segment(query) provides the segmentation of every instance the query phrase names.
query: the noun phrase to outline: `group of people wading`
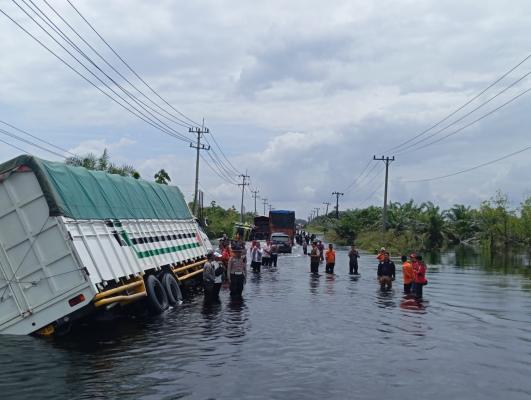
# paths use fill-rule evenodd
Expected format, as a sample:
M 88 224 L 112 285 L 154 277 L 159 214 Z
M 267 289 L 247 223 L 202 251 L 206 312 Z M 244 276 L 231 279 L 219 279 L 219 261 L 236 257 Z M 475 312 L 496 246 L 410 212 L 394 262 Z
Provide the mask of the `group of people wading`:
M 408 257 L 404 255 L 401 258 L 402 263 L 403 285 L 403 290 L 405 294 L 414 294 L 416 298 L 422 298 L 423 294 L 423 288 L 428 282 L 426 278 L 427 267 L 421 255 L 413 253 Z M 381 291 L 389 291 L 392 287 L 392 283 L 395 279 L 396 275 L 396 268 L 394 263 L 390 258 L 390 254 L 385 248 L 381 248 L 377 256 L 379 262 L 377 272 L 378 279 Z
M 403 278 L 403 289 L 405 294 L 414 294 L 416 298 L 422 298 L 423 294 L 423 288 L 428 282 L 426 278 L 427 268 L 422 256 L 412 253 L 409 258 L 405 255 L 401 257 Z M 310 255 L 310 272 L 315 275 L 319 275 L 319 265 L 325 261 L 325 272 L 328 274 L 334 274 L 334 269 L 336 261 L 336 254 L 332 243 L 328 245 L 327 251 L 321 241 L 313 241 L 311 250 L 309 254 L 303 249 L 304 254 Z M 377 272 L 377 276 L 381 291 L 389 291 L 396 277 L 396 268 L 394 263 L 390 258 L 390 254 L 385 248 L 381 248 L 377 256 L 378 263 Z M 353 244 L 348 252 L 349 262 L 349 275 L 358 275 L 358 258 L 361 256 Z
M 219 301 L 219 292 L 224 282 L 228 283 L 231 298 L 236 299 L 241 298 L 244 286 L 247 279 L 247 250 L 245 244 L 237 234 L 234 240 L 228 240 L 225 234 L 219 243 L 219 248 L 216 252 L 210 251 L 207 255 L 207 261 L 203 268 L 203 280 L 206 300 L 215 302 Z M 249 253 L 251 261 L 251 269 L 255 272 L 260 272 L 262 266 L 277 267 L 278 257 L 278 247 L 270 241 L 267 241 L 263 247 L 258 241 L 253 241 Z
M 231 298 L 241 298 L 243 290 L 247 277 L 247 250 L 244 242 L 236 235 L 235 240 L 228 240 L 225 236 L 220 241 L 218 251 L 207 253 L 207 261 L 204 266 L 203 277 L 205 292 L 205 299 L 211 301 L 219 301 L 219 293 L 224 281 L 229 285 Z M 427 267 L 421 256 L 413 252 L 409 257 L 401 256 L 404 294 L 412 294 L 419 299 L 423 297 L 423 288 L 428 282 L 426 278 Z M 303 245 L 303 253 L 310 256 L 310 270 L 315 276 L 319 276 L 319 267 L 321 263 L 325 262 L 325 273 L 334 274 L 336 259 L 336 253 L 333 244 L 329 244 L 327 250 L 321 241 L 313 241 L 310 253 Z M 278 250 L 275 244 L 268 240 L 263 246 L 257 241 L 252 241 L 249 251 L 250 263 L 253 272 L 259 273 L 262 266 L 277 267 Z M 396 267 L 385 248 L 381 248 L 377 256 L 378 263 L 377 270 L 377 276 L 381 291 L 387 291 L 391 290 L 396 277 Z M 349 262 L 349 275 L 358 275 L 358 260 L 361 256 L 353 244 L 348 252 Z

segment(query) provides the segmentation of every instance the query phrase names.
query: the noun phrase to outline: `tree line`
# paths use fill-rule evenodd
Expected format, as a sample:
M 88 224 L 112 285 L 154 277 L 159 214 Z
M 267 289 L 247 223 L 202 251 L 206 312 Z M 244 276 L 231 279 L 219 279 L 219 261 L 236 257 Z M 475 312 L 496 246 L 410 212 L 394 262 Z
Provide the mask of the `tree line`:
M 464 244 L 485 246 L 493 250 L 502 246 L 524 246 L 531 249 L 531 196 L 514 209 L 509 206 L 508 197 L 498 191 L 495 196 L 475 208 L 461 204 L 456 204 L 448 209 L 443 209 L 431 202 L 416 203 L 412 200 L 404 203 L 394 202 L 389 205 L 387 231 L 382 235 L 382 207 L 371 206 L 361 209 L 348 210 L 340 213 L 339 219 L 331 218 L 332 214 L 316 218 L 310 223 L 309 228 L 322 231 L 332 240 L 340 244 L 350 244 L 355 243 L 368 250 L 385 244 L 402 252 L 412 250 L 434 250 L 450 245 Z

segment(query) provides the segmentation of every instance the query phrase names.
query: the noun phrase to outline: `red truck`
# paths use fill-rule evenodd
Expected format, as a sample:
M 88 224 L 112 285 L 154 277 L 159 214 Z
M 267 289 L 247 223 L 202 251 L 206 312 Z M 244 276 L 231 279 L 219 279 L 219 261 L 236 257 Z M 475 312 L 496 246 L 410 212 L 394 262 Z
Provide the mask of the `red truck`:
M 272 236 L 276 233 L 283 233 L 288 236 L 290 241 L 289 245 L 292 246 L 294 242 L 295 230 L 295 212 L 286 210 L 272 210 L 269 214 L 269 226 L 270 232 Z

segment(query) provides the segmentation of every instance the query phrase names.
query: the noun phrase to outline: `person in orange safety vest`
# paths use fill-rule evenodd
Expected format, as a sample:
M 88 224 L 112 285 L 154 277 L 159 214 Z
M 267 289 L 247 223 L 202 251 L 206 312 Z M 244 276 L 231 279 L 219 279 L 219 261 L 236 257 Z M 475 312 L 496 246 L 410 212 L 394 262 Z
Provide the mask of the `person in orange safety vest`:
M 334 272 L 336 253 L 334 249 L 333 250 L 333 246 L 330 242 L 328 249 L 325 253 L 326 267 L 326 273 L 333 274 Z

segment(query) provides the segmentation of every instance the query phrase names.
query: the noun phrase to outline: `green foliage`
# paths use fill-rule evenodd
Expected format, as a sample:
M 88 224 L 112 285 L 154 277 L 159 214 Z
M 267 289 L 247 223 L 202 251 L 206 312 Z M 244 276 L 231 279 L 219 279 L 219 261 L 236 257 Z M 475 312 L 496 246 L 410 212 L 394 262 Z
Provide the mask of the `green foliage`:
M 208 225 L 206 229 L 207 235 L 211 238 L 220 238 L 224 233 L 230 236 L 233 229 L 234 223 L 239 222 L 240 220 L 240 213 L 236 211 L 234 206 L 228 209 L 225 209 L 217 205 L 215 201 L 211 201 L 210 207 L 206 207 L 204 211 L 206 217 L 208 221 Z
M 311 222 L 309 230 L 324 232 L 328 239 L 336 243 L 348 245 L 354 242 L 359 246 L 368 250 L 386 246 L 396 252 L 404 253 L 415 250 L 435 250 L 450 244 L 481 244 L 493 250 L 501 246 L 516 245 L 523 245 L 531 251 L 531 197 L 522 203 L 519 210 L 511 210 L 506 196 L 499 192 L 492 198 L 482 203 L 478 210 L 464 205 L 456 204 L 446 211 L 431 202 L 415 204 L 413 200 L 405 203 L 390 203 L 388 210 L 388 228 L 384 235 L 382 231 L 382 208 L 373 206 L 363 209 L 348 210 L 341 213 L 339 220 L 326 217 L 318 217 Z
M 164 184 L 166 185 L 169 183 L 167 182 L 171 182 L 171 179 L 168 173 L 163 169 L 160 169 L 154 176 L 155 182 L 160 184 Z
M 99 157 L 92 153 L 90 153 L 84 156 L 73 156 L 66 159 L 64 163 L 74 166 L 80 166 L 90 170 L 104 171 L 108 173 L 124 176 L 130 176 L 136 179 L 140 178 L 139 172 L 131 165 L 126 164 L 119 166 L 110 162 L 110 158 L 107 149 L 104 149 L 103 153 Z

